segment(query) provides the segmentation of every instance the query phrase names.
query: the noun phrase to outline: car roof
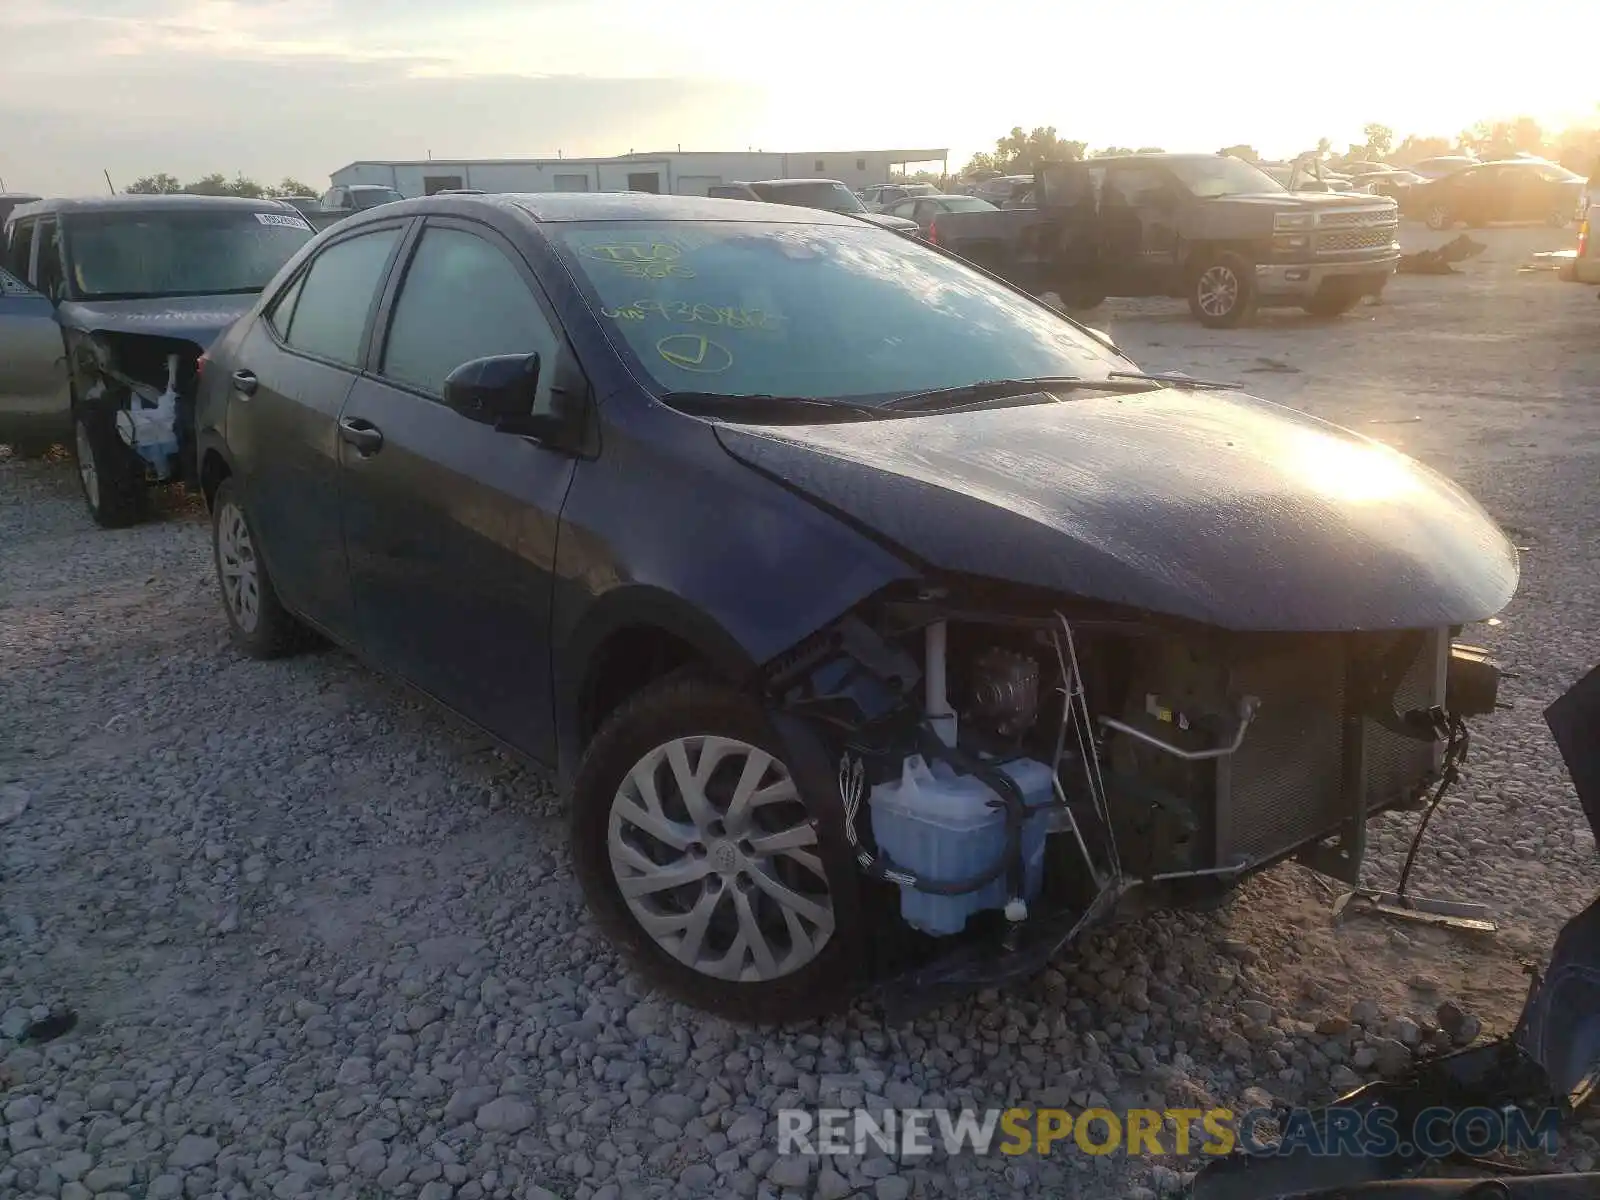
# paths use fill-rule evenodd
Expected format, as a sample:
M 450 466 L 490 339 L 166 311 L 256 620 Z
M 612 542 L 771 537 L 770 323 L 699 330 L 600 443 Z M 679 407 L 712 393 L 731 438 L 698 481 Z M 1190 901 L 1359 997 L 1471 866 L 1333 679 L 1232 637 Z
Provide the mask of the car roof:
M 482 212 L 487 207 L 512 209 L 541 223 L 624 221 L 694 221 L 775 223 L 805 225 L 831 225 L 859 228 L 862 223 L 853 215 L 757 201 L 714 197 L 663 195 L 641 192 L 553 192 L 545 193 L 499 193 L 484 195 L 439 195 L 396 202 L 346 220 L 385 220 L 411 212 Z
M 751 181 L 751 186 L 776 186 L 826 184 L 845 186 L 841 180 L 827 178 L 782 178 Z
M 79 198 L 45 198 L 13 209 L 12 219 L 33 215 L 80 212 L 85 213 L 124 212 L 226 208 L 257 211 L 291 207 L 274 198 L 217 197 L 180 193 L 176 194 L 120 194 L 112 196 Z
M 370 190 L 397 191 L 398 189 L 392 185 L 370 184 L 351 184 L 347 185 L 335 185 L 342 186 L 351 191 L 362 190 Z

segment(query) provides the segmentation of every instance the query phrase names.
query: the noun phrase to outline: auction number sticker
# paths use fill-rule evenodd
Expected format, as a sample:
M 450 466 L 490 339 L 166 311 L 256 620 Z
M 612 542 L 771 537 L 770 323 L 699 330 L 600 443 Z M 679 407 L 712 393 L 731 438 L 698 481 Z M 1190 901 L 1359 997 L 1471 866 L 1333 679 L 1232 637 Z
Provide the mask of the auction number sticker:
M 271 226 L 279 226 L 310 231 L 310 225 L 301 217 L 288 214 L 259 212 L 254 215 L 260 224 Z

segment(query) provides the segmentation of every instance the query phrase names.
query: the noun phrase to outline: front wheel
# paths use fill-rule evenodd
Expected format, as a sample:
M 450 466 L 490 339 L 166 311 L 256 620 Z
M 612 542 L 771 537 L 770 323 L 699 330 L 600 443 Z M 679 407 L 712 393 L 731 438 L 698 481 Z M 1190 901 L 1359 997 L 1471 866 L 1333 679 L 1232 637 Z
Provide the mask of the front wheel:
M 654 984 L 687 1003 L 741 1020 L 779 1022 L 827 1015 L 847 1001 L 855 975 L 856 911 L 853 862 L 838 850 L 838 830 L 828 829 L 827 797 L 802 796 L 782 757 L 783 747 L 755 701 L 730 687 L 701 679 L 673 677 L 646 688 L 610 718 L 589 747 L 576 779 L 569 827 L 575 870 L 598 926 Z
M 1315 316 L 1332 318 L 1343 314 L 1358 305 L 1363 293 L 1357 288 L 1352 286 L 1334 286 L 1323 288 L 1302 306 L 1305 312 Z
M 1442 204 L 1432 204 L 1425 212 L 1425 223 L 1429 229 L 1437 231 L 1445 231 L 1454 225 L 1454 218 L 1448 207 Z
M 143 463 L 115 432 L 113 411 L 104 409 L 85 409 L 74 413 L 73 455 L 86 505 L 93 520 L 103 528 L 121 528 L 137 523 L 146 515 L 148 498 L 143 478 Z
M 1237 254 L 1225 253 L 1216 258 L 1203 262 L 1193 271 L 1188 292 L 1190 312 L 1204 325 L 1215 328 L 1234 327 L 1246 320 L 1254 310 L 1255 302 L 1254 273 L 1249 263 Z

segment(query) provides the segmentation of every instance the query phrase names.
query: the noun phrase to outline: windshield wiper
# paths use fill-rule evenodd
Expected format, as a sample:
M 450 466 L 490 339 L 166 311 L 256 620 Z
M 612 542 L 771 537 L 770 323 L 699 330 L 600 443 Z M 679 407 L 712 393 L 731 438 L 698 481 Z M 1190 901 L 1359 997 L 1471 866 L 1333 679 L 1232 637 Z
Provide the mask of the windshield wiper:
M 1176 388 L 1199 390 L 1239 390 L 1240 384 L 1197 379 L 1178 372 L 1156 372 L 1152 373 L 1117 371 L 1108 373 L 1111 379 L 1153 382 Z
M 730 394 L 690 391 L 669 391 L 660 395 L 659 399 L 673 407 L 690 414 L 717 416 L 736 415 L 794 420 L 877 419 L 882 415 L 878 409 L 845 401 L 814 397 L 767 394 Z
M 1037 378 L 999 379 L 905 394 L 887 401 L 879 407 L 884 410 L 905 412 L 910 411 L 946 410 L 984 406 L 1000 400 L 1055 390 L 1094 388 L 1125 389 L 1118 380 L 1102 378 L 1066 377 L 1039 377 Z

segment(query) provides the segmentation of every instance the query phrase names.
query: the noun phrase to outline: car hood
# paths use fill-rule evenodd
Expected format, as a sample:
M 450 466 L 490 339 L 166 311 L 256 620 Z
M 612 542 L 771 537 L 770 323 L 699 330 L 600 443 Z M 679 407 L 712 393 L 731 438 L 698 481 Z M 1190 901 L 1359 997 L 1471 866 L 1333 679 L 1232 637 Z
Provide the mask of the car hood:
M 915 221 L 908 219 L 884 213 L 871 212 L 855 214 L 861 219 L 886 228 L 903 231 L 910 230 L 916 230 L 920 228 Z
M 1239 393 L 1163 390 L 1129 396 L 1099 396 L 963 413 L 808 426 L 719 425 L 717 435 L 731 455 L 894 544 L 930 568 L 1019 583 L 1237 630 L 1328 631 L 1435 627 L 1487 618 L 1509 601 L 1518 583 L 1518 555 L 1494 521 L 1459 486 L 1393 450 L 1299 413 Z
M 1382 208 L 1387 206 L 1387 200 L 1369 193 L 1353 190 L 1319 192 L 1313 191 L 1275 192 L 1229 195 L 1212 198 L 1212 202 L 1236 203 L 1293 210 L 1297 209 L 1316 211 L 1347 208 Z
M 58 311 L 60 323 L 68 328 L 153 336 L 186 340 L 205 348 L 257 302 L 258 294 L 71 302 L 63 302 Z

